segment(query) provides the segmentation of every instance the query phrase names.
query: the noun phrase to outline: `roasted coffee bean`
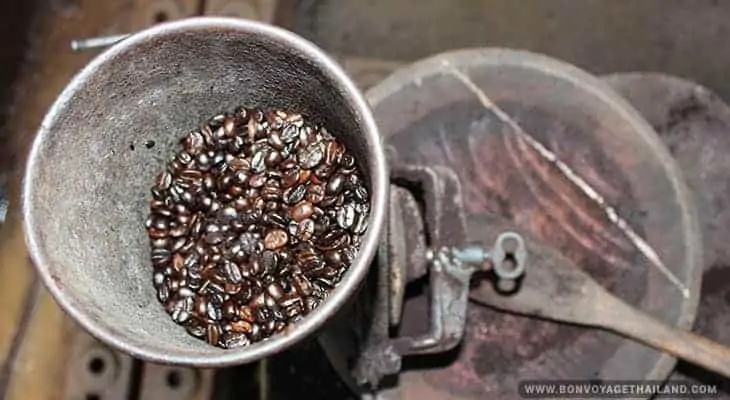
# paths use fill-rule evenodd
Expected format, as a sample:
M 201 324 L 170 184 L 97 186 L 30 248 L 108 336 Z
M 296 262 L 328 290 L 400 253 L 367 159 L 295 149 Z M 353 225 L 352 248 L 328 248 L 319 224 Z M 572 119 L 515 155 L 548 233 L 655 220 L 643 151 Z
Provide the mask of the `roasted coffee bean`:
M 297 159 L 301 167 L 309 170 L 319 165 L 323 158 L 324 154 L 320 143 L 313 143 L 309 145 L 299 153 Z
M 170 241 L 168 237 L 164 237 L 160 238 L 155 238 L 151 239 L 151 247 L 154 249 L 160 249 L 168 247 L 170 245 Z
M 288 235 L 285 230 L 279 229 L 274 229 L 267 233 L 264 239 L 264 244 L 265 248 L 271 250 L 280 248 L 286 245 L 289 239 Z
M 341 166 L 343 172 L 352 172 L 352 168 L 356 167 L 355 166 L 355 160 L 353 156 L 349 154 L 344 154 L 341 156 L 340 163 L 340 168 Z
M 298 222 L 300 222 L 305 219 L 309 218 L 314 212 L 314 206 L 309 202 L 305 201 L 301 201 L 291 208 L 290 214 L 292 219 Z
M 288 170 L 284 172 L 281 179 L 282 185 L 285 188 L 289 188 L 293 186 L 299 182 L 300 172 L 298 168 L 294 168 Z
M 269 250 L 265 250 L 262 254 L 260 258 L 261 267 L 264 274 L 269 274 L 273 272 L 276 268 L 279 259 L 279 255 L 275 251 Z
M 357 220 L 353 226 L 351 230 L 354 234 L 359 235 L 361 235 L 365 233 L 368 227 L 368 220 L 367 216 L 363 214 L 359 214 Z
M 307 188 L 303 183 L 298 185 L 290 188 L 286 190 L 283 194 L 283 198 L 284 202 L 290 205 L 298 203 L 303 200 L 307 192 Z
M 234 334 L 229 334 L 225 336 L 224 343 L 224 348 L 231 349 L 243 347 L 250 345 L 250 341 L 245 334 L 233 333 Z
M 207 315 L 210 320 L 217 321 L 221 320 L 223 314 L 222 311 L 221 305 L 217 301 L 213 301 L 213 299 L 212 299 L 208 302 L 207 309 Z
M 336 204 L 338 200 L 338 196 L 325 196 L 318 204 L 318 206 L 322 207 L 329 208 Z
M 207 327 L 197 322 L 187 326 L 186 329 L 189 334 L 197 338 L 203 338 L 207 335 L 206 334 Z
M 344 230 L 340 229 L 337 229 L 330 231 L 325 234 L 317 240 L 317 247 L 321 250 L 331 250 L 340 249 L 348 245 L 349 245 L 350 237 L 348 233 Z
M 316 204 L 320 203 L 325 197 L 325 190 L 323 186 L 319 184 L 309 184 L 307 190 L 308 188 L 306 199 L 308 201 L 311 203 Z
M 326 195 L 338 195 L 344 190 L 345 186 L 346 178 L 341 174 L 335 174 L 329 179 L 326 185 Z
M 267 291 L 269 295 L 270 295 L 272 299 L 277 300 L 284 296 L 284 291 L 282 287 L 279 283 L 274 282 L 267 287 Z
M 165 278 L 163 281 L 162 285 L 158 288 L 157 293 L 158 300 L 163 303 L 169 298 L 170 294 L 169 282 L 169 278 Z
M 207 311 L 208 301 L 206 297 L 200 296 L 195 298 L 193 311 L 199 318 L 203 318 L 207 315 Z M 203 285 L 198 292 L 200 293 L 206 291 L 210 281 L 206 281 Z
M 299 131 L 297 126 L 293 125 L 287 125 L 282 132 L 281 137 L 282 142 L 287 143 L 291 143 L 295 141 L 299 136 Z
M 253 188 L 259 188 L 263 186 L 265 184 L 266 180 L 266 176 L 263 174 L 254 174 L 256 175 L 251 175 L 248 181 L 248 184 Z
M 242 288 L 242 285 L 229 282 L 224 283 L 224 290 L 226 294 L 231 295 L 235 295 L 241 292 Z
M 334 267 L 338 267 L 342 265 L 344 261 L 341 250 L 331 250 L 324 253 L 324 261 L 328 264 Z
M 144 224 L 150 238 L 153 281 L 157 296 L 174 322 L 185 326 L 190 334 L 223 348 L 247 346 L 275 334 L 314 310 L 340 280 L 357 254 L 363 233 L 367 230 L 369 213 L 369 194 L 353 157 L 324 127 L 313 125 L 299 114 L 275 110 L 262 110 L 239 107 L 232 114 L 222 113 L 212 118 L 200 129 L 186 134 L 180 141 L 181 149 L 157 176 L 151 189 L 150 216 Z
M 157 272 L 153 274 L 153 283 L 155 288 L 159 289 L 162 285 L 164 281 L 165 277 L 163 273 L 159 272 Z
M 158 175 L 155 188 L 161 191 L 164 191 L 168 189 L 172 183 L 173 178 L 170 172 L 168 171 L 164 171 Z
M 347 229 L 351 227 L 356 221 L 357 213 L 353 204 L 346 204 L 338 210 L 337 217 L 337 221 L 339 226 L 343 229 Z
M 273 212 L 269 212 L 263 216 L 262 222 L 267 225 L 273 227 L 282 229 L 286 227 L 288 222 L 285 216 L 282 216 L 281 214 Z
M 206 339 L 209 344 L 214 345 L 218 345 L 221 332 L 221 328 L 219 324 L 215 323 L 209 323 L 206 328 Z
M 280 163 L 283 159 L 282 154 L 278 151 L 274 149 L 273 149 L 267 153 L 265 158 L 264 161 L 266 166 L 269 167 L 274 167 Z
M 171 254 L 169 250 L 165 248 L 155 248 L 152 252 L 152 262 L 153 266 L 158 267 L 163 266 L 167 264 L 171 261 Z
M 190 133 L 184 138 L 183 145 L 183 149 L 188 153 L 192 155 L 198 155 L 203 149 L 205 145 L 204 138 L 200 132 L 195 131 Z
M 250 263 L 241 265 L 242 275 L 246 277 L 251 276 L 256 277 L 260 275 L 263 271 L 263 267 L 259 259 L 261 257 L 257 255 L 250 258 Z M 254 283 L 259 282 L 258 280 L 255 280 Z
M 314 234 L 315 228 L 315 224 L 313 220 L 308 218 L 303 220 L 298 223 L 296 233 L 296 237 L 300 240 L 306 241 L 311 239 Z
M 313 290 L 311 283 L 307 278 L 301 275 L 294 275 L 292 278 L 292 284 L 295 289 L 297 293 L 303 296 L 308 296 L 312 294 Z
M 171 313 L 171 317 L 173 321 L 179 324 L 183 324 L 189 320 L 191 316 L 191 314 L 187 311 L 181 308 L 177 308 Z
M 216 233 L 207 233 L 205 236 L 205 240 L 208 244 L 215 245 L 220 243 L 223 242 L 224 238 L 223 234 L 219 232 L 214 232 Z
M 224 261 L 224 268 L 225 274 L 228 280 L 232 283 L 237 284 L 243 281 L 243 277 L 239 267 L 234 263 L 230 261 Z

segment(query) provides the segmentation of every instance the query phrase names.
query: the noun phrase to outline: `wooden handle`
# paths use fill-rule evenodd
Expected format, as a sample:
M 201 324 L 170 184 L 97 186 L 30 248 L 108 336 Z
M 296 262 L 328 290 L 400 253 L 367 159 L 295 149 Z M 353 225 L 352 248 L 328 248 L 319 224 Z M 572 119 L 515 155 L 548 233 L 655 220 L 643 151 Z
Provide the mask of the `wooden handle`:
M 600 325 L 616 332 L 637 340 L 656 349 L 724 376 L 730 379 L 730 348 L 701 336 L 668 325 L 632 307 L 611 295 L 605 294 L 613 299 L 601 303 L 606 306 L 601 308 L 605 311 L 600 319 Z

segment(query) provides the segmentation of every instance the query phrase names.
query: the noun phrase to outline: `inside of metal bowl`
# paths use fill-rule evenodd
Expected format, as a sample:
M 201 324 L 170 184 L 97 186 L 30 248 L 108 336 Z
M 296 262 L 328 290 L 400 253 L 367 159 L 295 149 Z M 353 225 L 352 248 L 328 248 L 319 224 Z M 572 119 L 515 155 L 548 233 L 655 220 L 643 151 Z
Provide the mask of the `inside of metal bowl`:
M 51 110 L 40 130 L 26 174 L 25 208 L 32 253 L 53 294 L 72 315 L 95 334 L 137 355 L 159 361 L 196 361 L 236 351 L 216 348 L 188 335 L 185 329 L 173 323 L 155 297 L 147 236 L 144 224 L 149 208 L 150 190 L 155 178 L 178 147 L 180 137 L 218 113 L 240 105 L 302 112 L 323 125 L 346 145 L 355 156 L 370 187 L 374 173 L 371 149 L 373 133 L 347 85 L 315 54 L 287 38 L 250 28 L 211 23 L 183 25 L 172 23 L 138 34 L 104 53 L 73 80 Z M 362 255 L 349 270 L 367 268 L 369 260 L 362 260 Z M 369 231 L 363 243 L 373 236 Z M 258 344 L 237 351 L 248 351 Z

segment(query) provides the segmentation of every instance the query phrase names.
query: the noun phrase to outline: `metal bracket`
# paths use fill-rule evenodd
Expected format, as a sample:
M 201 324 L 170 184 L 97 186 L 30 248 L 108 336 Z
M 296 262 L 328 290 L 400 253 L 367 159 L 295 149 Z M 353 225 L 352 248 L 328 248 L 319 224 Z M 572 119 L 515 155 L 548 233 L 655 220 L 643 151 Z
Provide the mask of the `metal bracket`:
M 389 226 L 381 250 L 377 273 L 377 283 L 370 307 L 371 319 L 364 324 L 369 328 L 358 337 L 359 347 L 354 353 L 354 369 L 344 372 L 353 377 L 357 385 L 366 385 L 375 389 L 384 376 L 396 374 L 401 370 L 401 361 L 404 356 L 445 352 L 457 346 L 464 337 L 471 277 L 476 272 L 490 270 L 499 287 L 514 287 L 516 281 L 524 274 L 527 255 L 524 241 L 518 233 L 506 232 L 499 235 L 491 248 L 485 249 L 483 245 L 464 246 L 467 238 L 460 183 L 454 172 L 447 168 L 395 164 L 395 154 L 391 149 L 390 160 L 393 167 Z M 421 335 L 392 337 L 389 328 L 399 324 L 407 284 L 428 274 L 429 278 L 428 298 L 430 306 L 428 331 Z M 330 336 L 322 343 L 325 348 L 334 340 Z M 422 196 L 417 201 L 413 192 L 417 192 Z

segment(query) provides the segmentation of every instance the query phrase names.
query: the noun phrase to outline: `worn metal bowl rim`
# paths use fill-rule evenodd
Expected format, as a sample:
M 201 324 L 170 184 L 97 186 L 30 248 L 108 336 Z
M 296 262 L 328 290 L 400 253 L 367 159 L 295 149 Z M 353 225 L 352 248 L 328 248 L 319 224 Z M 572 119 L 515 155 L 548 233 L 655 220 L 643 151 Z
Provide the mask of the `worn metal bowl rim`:
M 53 104 L 43 120 L 29 154 L 22 189 L 22 206 L 26 243 L 35 266 L 45 286 L 62 309 L 94 336 L 106 344 L 146 361 L 169 364 L 188 365 L 199 367 L 217 367 L 244 364 L 281 352 L 315 332 L 358 291 L 378 248 L 380 232 L 385 223 L 388 186 L 388 170 L 378 128 L 368 104 L 360 91 L 351 79 L 331 57 L 311 42 L 287 30 L 263 23 L 242 19 L 219 17 L 197 17 L 158 25 L 139 32 L 103 52 L 93 60 L 73 78 Z M 117 56 L 152 39 L 170 34 L 189 32 L 207 34 L 205 28 L 234 30 L 244 34 L 261 35 L 296 49 L 311 59 L 332 78 L 336 86 L 351 104 L 365 133 L 369 154 L 368 168 L 371 175 L 371 210 L 368 230 L 363 238 L 358 258 L 329 297 L 313 312 L 295 325 L 295 329 L 247 347 L 209 355 L 194 355 L 176 354 L 122 340 L 107 326 L 95 320 L 76 299 L 69 295 L 51 276 L 48 258 L 39 242 L 42 240 L 36 227 L 43 222 L 35 220 L 33 200 L 36 189 L 34 184 L 38 169 L 41 146 L 55 122 L 63 112 L 68 102 L 83 85 L 107 62 L 113 62 Z
M 485 66 L 502 65 L 519 67 L 555 77 L 578 87 L 599 99 L 621 116 L 649 146 L 664 167 L 668 178 L 671 182 L 681 206 L 680 220 L 685 227 L 687 250 L 685 261 L 690 266 L 687 283 L 691 295 L 682 302 L 679 316 L 675 322 L 679 328 L 690 329 L 698 312 L 703 263 L 701 234 L 698 212 L 694 198 L 689 188 L 678 164 L 652 127 L 634 107 L 601 79 L 573 65 L 551 57 L 529 51 L 495 47 L 475 47 L 444 52 L 422 59 L 398 69 L 366 92 L 366 97 L 374 109 L 381 102 L 404 87 L 413 84 L 420 86 L 428 79 L 439 74 L 449 74 L 455 69 L 466 73 L 470 69 L 477 70 Z M 661 353 L 658 360 L 644 378 L 651 380 L 663 380 L 667 378 L 677 362 L 676 358 L 666 353 Z

